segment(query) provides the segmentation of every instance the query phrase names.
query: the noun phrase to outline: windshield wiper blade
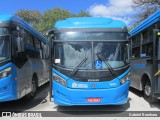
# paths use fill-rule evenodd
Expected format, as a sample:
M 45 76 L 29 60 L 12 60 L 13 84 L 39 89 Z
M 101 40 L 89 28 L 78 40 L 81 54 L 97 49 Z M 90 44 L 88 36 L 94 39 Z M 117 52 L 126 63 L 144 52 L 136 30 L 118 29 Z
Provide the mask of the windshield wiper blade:
M 111 72 L 114 77 L 116 77 L 116 74 L 114 70 L 105 58 L 100 54 L 100 53 L 96 55 L 108 66 L 108 70 Z
M 73 70 L 70 74 L 70 76 L 72 76 L 76 73 L 79 68 L 79 66 L 80 68 L 82 64 L 83 65 L 88 58 L 86 56 Z

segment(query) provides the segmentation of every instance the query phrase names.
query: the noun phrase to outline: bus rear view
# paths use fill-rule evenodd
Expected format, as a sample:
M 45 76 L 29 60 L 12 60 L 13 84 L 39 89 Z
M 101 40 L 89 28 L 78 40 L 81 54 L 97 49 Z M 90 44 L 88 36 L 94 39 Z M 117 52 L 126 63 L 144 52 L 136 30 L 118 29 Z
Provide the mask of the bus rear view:
M 129 45 L 127 29 L 125 24 L 121 21 L 108 18 L 106 18 L 82 17 L 84 18 L 70 18 L 63 20 L 57 22 L 54 27 L 54 37 L 52 47 L 52 61 L 53 65 L 52 72 L 52 95 L 54 95 L 54 103 L 58 105 L 66 106 L 79 105 L 117 105 L 126 103 L 128 99 L 128 93 L 130 81 L 129 80 L 130 71 L 129 60 Z

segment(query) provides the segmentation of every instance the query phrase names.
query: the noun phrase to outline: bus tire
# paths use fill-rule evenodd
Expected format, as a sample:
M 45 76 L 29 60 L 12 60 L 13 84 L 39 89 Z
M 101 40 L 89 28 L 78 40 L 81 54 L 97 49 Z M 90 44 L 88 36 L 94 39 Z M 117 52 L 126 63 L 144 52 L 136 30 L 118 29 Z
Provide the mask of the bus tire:
M 35 76 L 33 76 L 32 79 L 31 87 L 31 91 L 27 96 L 28 99 L 33 99 L 35 96 L 37 92 L 37 80 Z
M 151 84 L 149 80 L 145 80 L 147 81 L 144 83 L 144 99 L 150 103 L 153 103 L 158 101 L 158 99 L 152 96 L 152 93 Z

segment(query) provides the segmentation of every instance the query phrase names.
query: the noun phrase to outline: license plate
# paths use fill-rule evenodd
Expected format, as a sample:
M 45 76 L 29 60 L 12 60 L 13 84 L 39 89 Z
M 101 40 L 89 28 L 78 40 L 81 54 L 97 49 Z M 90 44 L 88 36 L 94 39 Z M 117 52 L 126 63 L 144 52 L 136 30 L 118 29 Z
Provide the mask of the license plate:
M 101 98 L 87 98 L 87 102 L 101 102 Z

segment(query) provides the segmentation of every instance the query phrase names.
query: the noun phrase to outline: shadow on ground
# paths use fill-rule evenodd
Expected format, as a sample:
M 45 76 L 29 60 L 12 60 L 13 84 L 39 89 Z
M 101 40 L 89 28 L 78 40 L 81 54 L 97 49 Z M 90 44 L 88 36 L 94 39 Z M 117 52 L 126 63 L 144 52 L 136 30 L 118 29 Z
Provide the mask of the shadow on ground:
M 95 106 L 59 106 L 57 107 L 57 111 L 62 113 L 65 114 L 71 115 L 74 116 L 80 115 L 81 116 L 95 116 L 97 115 L 104 116 L 102 115 L 106 116 L 106 114 L 110 115 L 123 113 L 125 111 L 130 107 L 130 99 L 131 101 L 130 97 L 128 101 L 126 104 L 120 105 L 111 105 Z
M 46 98 L 48 95 L 49 87 L 49 83 L 46 83 L 46 84 L 42 86 L 39 89 L 38 87 L 38 91 L 36 95 L 33 99 L 28 99 L 24 97 L 18 100 L 13 101 L 5 102 L 0 103 L 0 111 L 14 111 L 15 113 L 15 111 L 19 112 L 17 111 L 21 112 L 27 110 L 28 110 L 35 107 L 40 104 L 44 104 L 42 103 L 47 102 Z M 39 95 L 42 94 L 44 95 Z
M 134 88 L 130 87 L 130 92 L 131 92 L 136 95 L 143 98 L 144 100 L 144 96 L 143 91 L 140 91 Z M 152 108 L 156 108 L 160 109 L 160 100 L 157 101 L 159 102 L 153 103 L 149 103 L 150 107 Z

